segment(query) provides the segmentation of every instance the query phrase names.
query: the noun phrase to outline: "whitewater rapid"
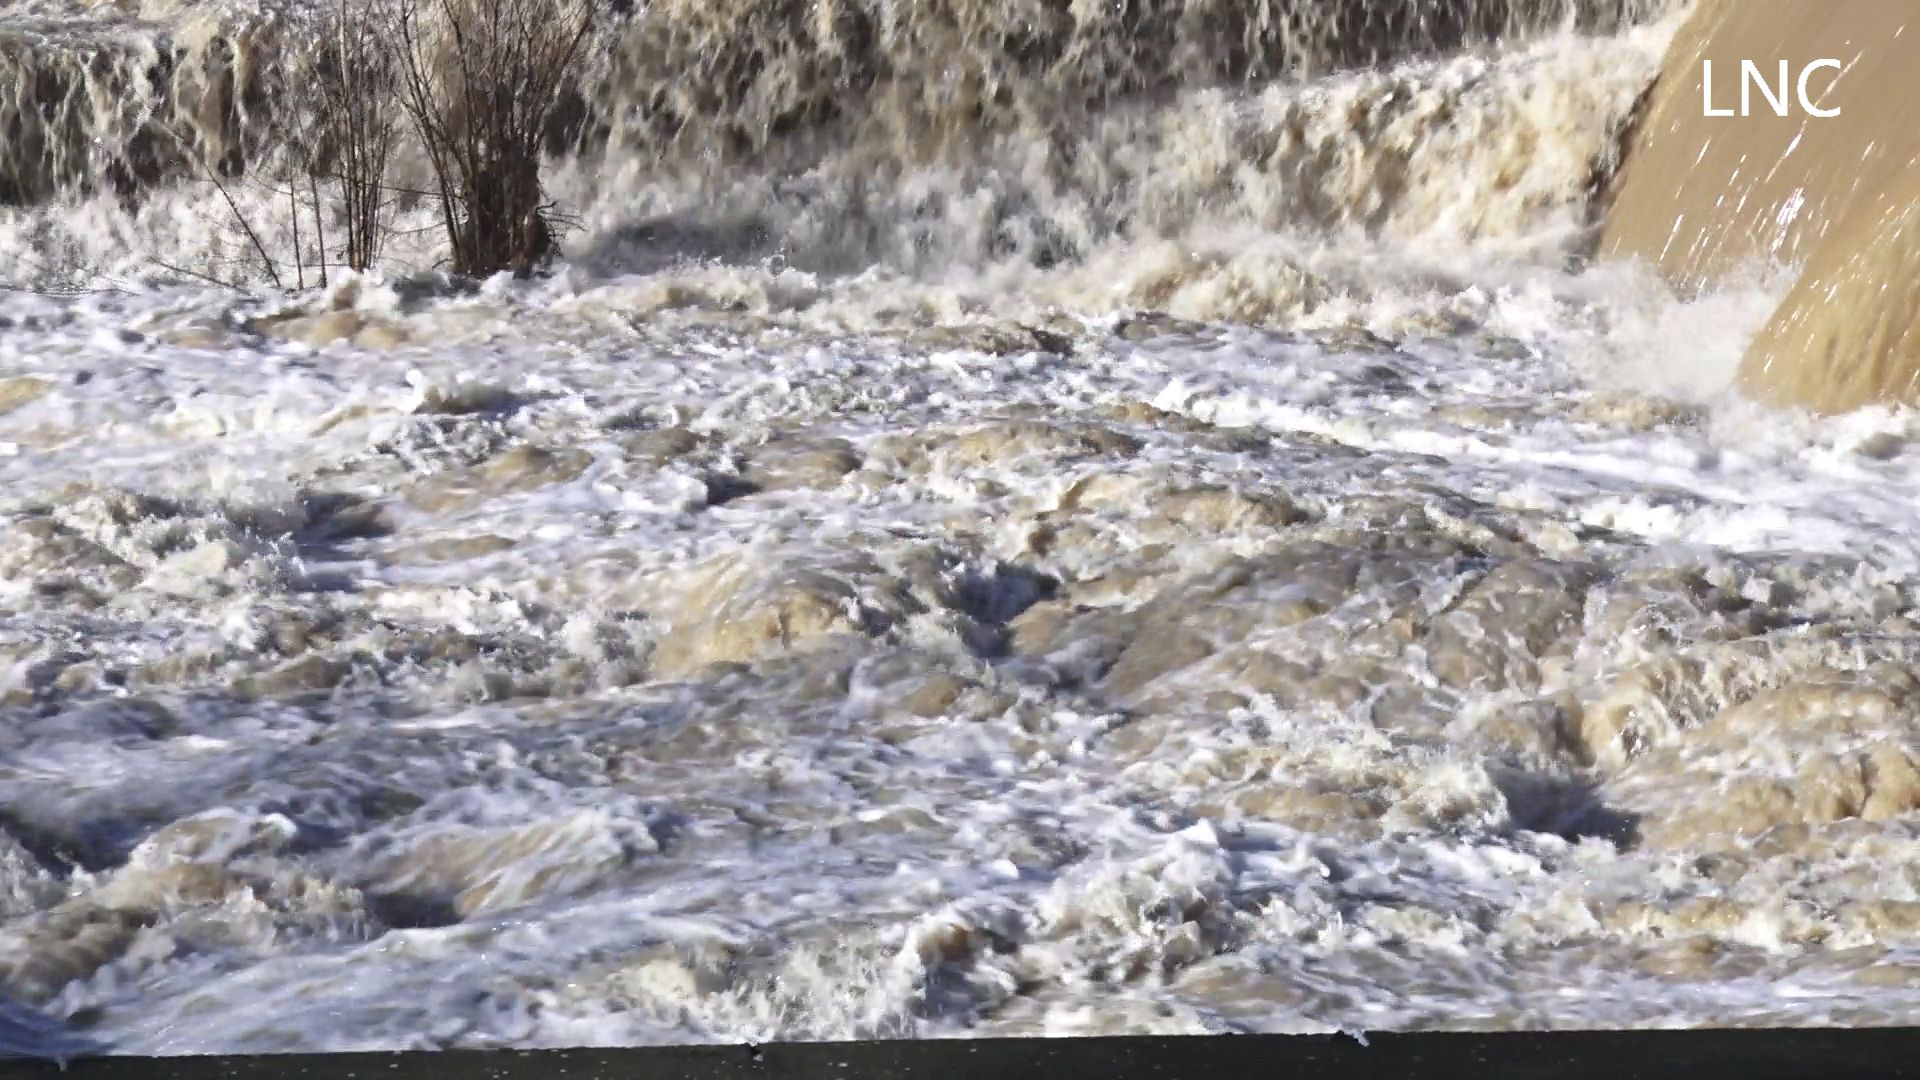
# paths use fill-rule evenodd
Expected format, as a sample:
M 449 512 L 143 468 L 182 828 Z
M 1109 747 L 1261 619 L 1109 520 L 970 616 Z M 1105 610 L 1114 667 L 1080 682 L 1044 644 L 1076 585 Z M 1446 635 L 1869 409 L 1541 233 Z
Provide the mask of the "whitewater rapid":
M 1071 154 L 1017 131 L 960 164 L 916 164 L 862 187 L 857 153 L 798 171 L 699 173 L 571 158 L 552 173 L 583 221 L 553 277 L 463 285 L 406 269 L 289 293 L 182 281 L 209 198 L 186 184 L 127 207 L 92 195 L 0 212 L 0 240 L 59 269 L 0 293 L 0 1036 L 9 1050 L 173 1053 L 1018 1034 L 1903 1023 L 1920 1003 L 1920 546 L 1920 418 L 1886 408 L 1821 420 L 1756 408 L 1728 390 L 1743 349 L 1782 291 L 1767 278 L 1683 300 L 1645 269 L 1582 259 L 1592 181 L 1657 64 L 1668 25 L 1405 61 L 1108 111 Z
M 1912 739 L 1914 629 L 1910 415 L 1792 425 L 1733 405 L 1596 387 L 1569 355 L 1610 316 L 1589 276 L 1448 299 L 1477 313 L 1471 332 L 1405 339 L 1119 317 L 856 335 L 782 324 L 770 307 L 837 301 L 800 271 L 684 272 L 675 305 L 634 319 L 662 278 L 555 280 L 410 299 L 373 284 L 290 305 L 198 290 L 5 302 L 6 691 L 7 983 L 16 996 L 101 1046 L 141 1052 L 1116 1031 L 1891 1022 L 1913 1008 L 1914 786 L 1890 771 Z M 383 326 L 436 344 L 394 348 L 368 336 Z M 1620 311 L 1646 282 L 1610 281 Z

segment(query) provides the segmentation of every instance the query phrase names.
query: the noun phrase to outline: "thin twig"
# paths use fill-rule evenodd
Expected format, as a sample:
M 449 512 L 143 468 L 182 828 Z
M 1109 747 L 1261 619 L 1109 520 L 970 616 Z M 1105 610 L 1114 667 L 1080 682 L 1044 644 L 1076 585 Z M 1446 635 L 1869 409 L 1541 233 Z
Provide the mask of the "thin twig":
M 296 264 L 297 289 L 305 291 L 303 260 L 300 252 L 299 207 L 291 186 L 289 184 L 288 199 L 292 227 L 294 260 Z
M 319 259 L 319 284 L 322 289 L 328 288 L 327 258 L 317 178 L 309 173 L 309 185 L 315 222 L 316 242 Z
M 226 187 L 209 168 L 206 175 L 219 191 L 231 210 L 236 220 L 258 253 L 276 289 L 284 288 L 277 267 L 258 236 Z
M 210 275 L 168 263 L 156 257 L 149 257 L 149 261 L 166 270 L 238 292 L 245 292 L 241 286 Z

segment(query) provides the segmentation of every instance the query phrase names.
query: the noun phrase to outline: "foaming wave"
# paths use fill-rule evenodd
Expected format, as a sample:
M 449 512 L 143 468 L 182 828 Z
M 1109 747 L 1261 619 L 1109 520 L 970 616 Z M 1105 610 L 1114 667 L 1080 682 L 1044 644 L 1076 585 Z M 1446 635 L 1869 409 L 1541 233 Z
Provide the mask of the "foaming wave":
M 1345 244 L 1431 245 L 1438 252 L 1466 245 L 1501 260 L 1562 262 L 1579 247 L 1596 178 L 1609 170 L 1621 127 L 1656 72 L 1671 22 L 1601 37 L 1559 31 L 1534 42 L 1302 79 L 1182 89 L 1033 123 L 985 117 L 967 154 L 916 152 L 895 131 L 847 125 L 805 165 L 772 148 L 756 162 L 721 170 L 622 128 L 596 149 L 552 162 L 550 186 L 586 225 L 566 243 L 575 261 L 597 274 L 643 272 L 690 265 L 786 266 L 831 278 L 875 268 L 917 280 L 996 280 L 1074 311 L 1151 306 L 1191 318 L 1268 322 L 1300 317 L 1339 303 L 1350 285 L 1322 279 L 1315 251 Z M 253 284 L 273 276 L 240 219 L 259 237 L 283 284 L 314 283 L 321 257 L 303 196 L 270 176 L 246 175 L 222 185 L 196 178 L 146 191 L 135 201 L 105 194 L 0 213 L 0 241 L 24 285 L 84 287 L 182 275 Z M 393 208 L 392 271 L 428 270 L 440 256 L 430 208 L 418 203 Z

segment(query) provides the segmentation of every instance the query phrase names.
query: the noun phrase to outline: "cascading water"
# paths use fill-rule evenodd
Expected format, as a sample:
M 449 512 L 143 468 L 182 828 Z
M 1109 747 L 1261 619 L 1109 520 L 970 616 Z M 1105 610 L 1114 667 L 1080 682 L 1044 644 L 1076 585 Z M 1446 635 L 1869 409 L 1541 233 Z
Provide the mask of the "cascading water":
M 1438 219 L 1464 236 L 1531 231 L 1544 210 L 1575 208 L 1653 62 L 1646 46 L 1589 38 L 1618 57 L 1550 56 L 1503 66 L 1495 53 L 1451 64 L 1418 58 L 1630 27 L 1661 6 L 1649 0 L 1450 0 L 1444 3 L 1028 3 L 652 4 L 606 22 L 591 65 L 553 125 L 559 195 L 603 237 L 656 236 L 664 224 L 785 249 L 802 264 L 845 267 L 1017 256 L 1041 262 L 1081 256 L 1114 235 L 1177 235 L 1194 221 L 1373 228 Z M 239 219 L 276 239 L 271 258 L 293 261 L 292 208 L 310 197 L 296 161 L 316 103 L 302 92 L 322 59 L 319 8 L 142 10 L 140 21 L 41 16 L 4 29 L 9 92 L 0 98 L 0 125 L 11 139 L 0 187 L 6 230 L 38 250 L 5 278 L 31 285 L 52 260 L 65 278 L 160 271 L 156 262 L 247 280 L 264 277 L 256 260 L 228 258 L 245 240 Z M 75 220 L 113 237 L 59 236 Z M 426 186 L 416 160 L 400 181 Z

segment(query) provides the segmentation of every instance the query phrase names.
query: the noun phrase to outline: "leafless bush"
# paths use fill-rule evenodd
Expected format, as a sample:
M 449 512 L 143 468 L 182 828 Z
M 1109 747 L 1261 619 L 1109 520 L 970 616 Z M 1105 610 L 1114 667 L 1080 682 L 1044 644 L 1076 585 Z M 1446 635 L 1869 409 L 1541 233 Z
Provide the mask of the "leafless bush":
M 302 93 L 289 171 L 256 186 L 285 202 L 292 230 L 292 274 L 283 277 L 278 263 L 216 167 L 200 162 L 274 287 L 306 287 L 306 270 L 317 263 L 321 285 L 333 260 L 360 272 L 375 266 L 394 231 L 394 209 L 420 197 L 436 198 L 454 273 L 479 277 L 509 268 L 523 277 L 552 256 L 554 228 L 574 224 L 545 199 L 539 169 L 563 86 L 570 85 L 593 28 L 595 0 L 328 0 L 325 27 Z M 432 180 L 423 191 L 400 142 L 403 116 L 416 135 Z M 303 252 L 301 200 L 311 211 L 313 245 Z M 166 266 L 175 272 L 227 284 L 218 277 Z
M 310 185 L 324 273 L 325 244 L 317 182 L 321 177 L 339 182 L 344 206 L 344 260 L 351 269 L 364 271 L 377 261 L 384 236 L 382 217 L 387 172 L 397 130 L 400 64 L 388 31 L 386 11 L 371 0 L 335 0 L 316 93 L 315 128 L 310 144 Z
M 523 277 L 552 252 L 552 231 L 539 173 L 543 139 L 560 91 L 584 53 L 593 24 L 594 0 L 396 0 L 394 31 L 401 104 L 412 121 L 434 172 L 455 273 L 479 276 L 510 268 Z

